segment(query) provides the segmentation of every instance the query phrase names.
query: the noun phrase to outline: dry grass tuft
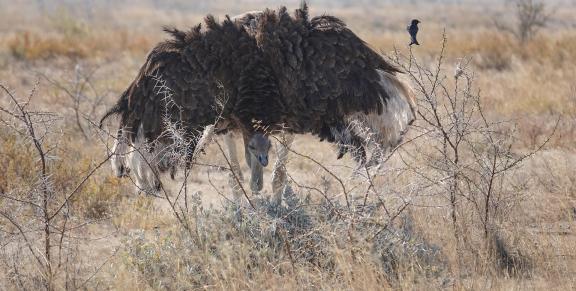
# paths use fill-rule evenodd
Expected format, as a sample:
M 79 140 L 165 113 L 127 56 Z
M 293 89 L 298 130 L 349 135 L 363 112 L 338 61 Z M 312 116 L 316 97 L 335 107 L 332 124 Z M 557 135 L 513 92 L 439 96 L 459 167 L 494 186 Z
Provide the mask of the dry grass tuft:
M 148 51 L 153 42 L 150 38 L 143 36 L 132 37 L 125 31 L 113 31 L 94 33 L 89 33 L 86 35 L 76 35 L 72 36 L 57 34 L 50 34 L 46 35 L 29 31 L 25 31 L 9 37 L 5 42 L 11 56 L 18 60 L 27 61 L 48 60 L 58 58 L 65 58 L 70 60 L 77 61 L 81 59 L 110 56 L 119 51 L 126 51 L 132 54 L 136 54 L 141 55 Z

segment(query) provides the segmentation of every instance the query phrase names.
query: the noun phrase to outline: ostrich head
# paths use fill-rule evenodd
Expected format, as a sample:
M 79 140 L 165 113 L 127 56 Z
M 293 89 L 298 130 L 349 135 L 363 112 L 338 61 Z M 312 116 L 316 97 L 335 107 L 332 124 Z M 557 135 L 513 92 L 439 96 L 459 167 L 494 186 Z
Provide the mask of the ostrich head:
M 271 144 L 268 136 L 261 132 L 245 131 L 244 136 L 245 156 L 248 166 L 251 170 L 250 187 L 253 191 L 257 192 L 263 189 L 263 167 L 268 166 L 268 154 Z
M 262 133 L 255 133 L 249 138 L 247 145 L 247 153 L 249 153 L 251 159 L 254 158 L 257 162 L 265 168 L 268 164 L 268 153 L 271 147 L 271 143 L 268 137 Z
M 123 127 L 117 130 L 117 135 L 112 148 L 112 154 L 110 158 L 113 172 L 116 177 L 125 177 L 129 175 L 130 170 L 127 166 L 125 156 L 128 152 L 129 145 L 123 132 Z

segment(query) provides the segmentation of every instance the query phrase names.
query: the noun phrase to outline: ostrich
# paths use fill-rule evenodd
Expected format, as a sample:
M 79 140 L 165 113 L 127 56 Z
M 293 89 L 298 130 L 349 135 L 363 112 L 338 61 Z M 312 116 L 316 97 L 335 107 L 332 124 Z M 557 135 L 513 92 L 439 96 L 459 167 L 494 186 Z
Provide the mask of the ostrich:
M 292 17 L 283 6 L 277 11 L 270 10 L 244 15 L 243 22 L 258 46 L 277 79 L 280 94 L 262 94 L 255 96 L 248 95 L 243 97 L 249 100 L 245 109 L 234 113 L 236 117 L 247 129 L 253 120 L 258 120 L 262 126 L 272 132 L 280 130 L 295 134 L 309 133 L 339 144 L 341 157 L 348 146 L 357 149 L 355 158 L 363 164 L 365 147 L 373 151 L 367 166 L 378 164 L 383 153 L 399 144 L 416 116 L 416 105 L 414 95 L 408 84 L 402 81 L 398 75 L 400 71 L 386 61 L 357 36 L 338 18 L 325 15 L 309 19 L 307 4 L 303 3 L 302 7 L 296 10 Z M 281 190 L 273 192 L 278 203 L 281 198 Z M 261 132 L 253 131 L 247 135 L 259 136 Z M 272 116 L 266 112 L 276 112 Z M 277 183 L 281 185 L 286 181 L 281 181 Z
M 242 28 L 229 19 L 219 25 L 211 15 L 205 19 L 207 28 L 202 32 L 199 24 L 186 33 L 172 28 L 164 30 L 173 37 L 156 45 L 149 54 L 137 77 L 121 96 L 116 105 L 109 110 L 101 120 L 101 124 L 111 115 L 120 115 L 120 124 L 115 144 L 113 148 L 112 165 L 116 176 L 126 176 L 131 169 L 136 177 L 136 186 L 147 192 L 157 191 L 161 184 L 158 178 L 159 172 L 176 169 L 176 161 L 171 159 L 170 154 L 175 151 L 182 153 L 188 159 L 192 158 L 199 138 L 209 125 L 215 124 L 214 132 L 218 134 L 234 131 L 241 132 L 249 132 L 245 129 L 237 127 L 230 114 L 237 106 L 235 99 L 243 94 L 256 94 L 261 85 L 274 86 L 274 82 L 268 81 L 270 74 L 267 67 L 259 65 L 262 61 L 256 53 L 255 40 L 247 36 Z M 262 134 L 255 134 L 245 143 L 254 159 L 263 165 L 267 164 L 268 151 L 270 147 L 269 139 Z
M 292 19 L 282 7 L 277 14 L 270 10 L 246 14 L 234 21 L 228 18 L 220 25 L 210 15 L 206 19 L 206 31 L 202 33 L 198 25 L 189 32 L 167 29 L 173 38 L 161 43 L 153 49 L 136 79 L 124 93 L 116 105 L 103 118 L 116 114 L 122 115 L 112 163 L 117 175 L 125 175 L 128 169 L 133 169 L 139 185 L 151 190 L 159 188 L 156 170 L 174 169 L 175 165 L 165 154 L 170 146 L 177 148 L 190 157 L 197 144 L 193 137 L 199 134 L 241 132 L 244 138 L 247 161 L 252 171 L 251 188 L 256 191 L 262 188 L 262 166 L 267 166 L 270 143 L 263 128 L 285 131 L 289 133 L 311 133 L 339 145 L 339 158 L 351 146 L 356 159 L 363 162 L 365 146 L 385 148 L 397 144 L 414 118 L 414 103 L 410 89 L 396 77 L 397 70 L 388 64 L 376 53 L 369 48 L 337 19 L 329 16 L 317 17 L 309 21 L 305 4 Z M 284 166 L 288 149 L 281 144 L 273 176 L 273 192 L 278 202 L 286 177 Z M 162 121 L 162 116 L 176 125 L 184 140 L 192 140 L 189 144 L 178 142 L 179 138 L 164 134 L 169 128 Z M 227 135 L 224 139 L 234 168 L 239 168 L 231 137 Z M 127 148 L 144 144 L 150 145 L 145 151 L 132 151 L 126 158 L 121 155 Z M 146 167 L 146 161 L 151 159 L 157 167 Z M 253 127 L 254 119 L 265 127 Z M 215 130 L 206 130 L 207 126 L 216 123 Z M 285 140 L 290 143 L 293 137 L 289 134 Z M 290 39 L 291 33 L 301 40 Z M 294 74 L 302 74 L 300 79 L 296 78 Z

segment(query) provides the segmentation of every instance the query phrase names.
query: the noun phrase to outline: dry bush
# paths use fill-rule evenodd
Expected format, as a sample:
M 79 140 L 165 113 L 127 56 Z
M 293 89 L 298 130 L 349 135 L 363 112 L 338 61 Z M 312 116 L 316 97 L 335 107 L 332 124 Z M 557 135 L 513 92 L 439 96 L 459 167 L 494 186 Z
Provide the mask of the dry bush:
M 98 84 L 97 79 L 97 74 L 101 66 L 92 66 L 81 63 L 76 63 L 72 74 L 56 77 L 46 75 L 48 74 L 40 73 L 41 77 L 46 80 L 56 89 L 55 100 L 64 108 L 70 108 L 71 114 L 78 132 L 88 141 L 89 135 L 90 121 L 98 119 L 99 109 L 102 109 L 104 101 L 110 94 L 110 89 Z
M 496 20 L 494 21 L 496 28 L 512 34 L 522 43 L 523 43 L 534 38 L 539 30 L 544 27 L 550 21 L 551 13 L 547 7 L 545 2 L 537 0 L 512 0 L 512 5 L 514 6 L 516 17 L 516 23 L 514 28 L 508 25 L 502 23 Z
M 24 32 L 14 36 L 6 42 L 11 55 L 17 59 L 24 60 L 34 60 L 55 58 L 59 56 L 74 59 L 90 57 L 93 52 L 85 42 L 79 41 L 77 39 L 58 37 L 46 37 L 29 32 Z
M 183 289 L 213 286 L 228 288 L 247 278 L 255 279 L 239 288 L 255 288 L 262 282 L 259 274 L 294 277 L 296 282 L 309 282 L 324 277 L 328 285 L 337 286 L 342 278 L 355 273 L 347 267 L 358 262 L 366 262 L 370 266 L 366 275 L 391 286 L 404 286 L 408 277 L 411 284 L 424 284 L 432 279 L 439 287 L 449 281 L 446 259 L 440 248 L 432 243 L 415 227 L 410 226 L 410 218 L 402 214 L 411 206 L 411 197 L 419 194 L 413 192 L 393 196 L 394 189 L 378 187 L 375 181 L 389 174 L 365 167 L 358 168 L 353 179 L 344 176 L 304 153 L 288 148 L 291 155 L 302 158 L 313 165 L 310 173 L 321 171 L 322 186 L 307 185 L 290 176 L 291 184 L 284 188 L 280 203 L 264 195 L 250 194 L 242 185 L 221 145 L 216 139 L 212 142 L 220 149 L 216 154 L 223 157 L 223 166 L 199 161 L 200 155 L 212 131 L 208 129 L 197 142 L 188 141 L 181 127 L 165 118 L 166 130 L 163 136 L 174 142 L 165 155 L 174 164 L 193 168 L 184 167 L 182 179 L 169 191 L 168 184 L 162 183 L 155 198 L 163 200 L 176 225 L 165 234 L 159 229 L 151 236 L 139 233 L 124 242 L 126 268 L 139 270 L 140 278 L 153 288 Z M 192 192 L 188 187 L 188 178 L 202 169 L 217 169 L 229 172 L 229 187 L 222 191 L 212 184 L 212 190 L 223 197 L 236 197 L 235 201 L 230 200 L 221 208 L 204 209 L 198 192 Z M 172 106 L 170 89 L 165 86 L 161 76 L 156 76 L 159 98 L 165 99 L 166 112 L 171 112 Z M 354 262 L 340 261 L 338 253 L 350 253 Z M 144 162 L 155 167 L 163 161 L 152 159 Z M 130 150 L 141 152 L 151 150 L 144 146 Z M 186 147 L 198 144 L 190 158 L 187 154 L 192 152 Z M 151 172 L 161 180 L 158 171 Z M 281 144 L 285 141 L 278 137 L 277 142 Z M 185 256 L 180 255 L 183 249 L 187 252 Z M 397 222 L 400 217 L 404 218 L 403 223 Z
M 49 60 L 60 58 L 76 60 L 113 56 L 119 51 L 140 54 L 145 53 L 152 44 L 150 34 L 141 34 L 135 36 L 124 29 L 119 29 L 115 27 L 102 27 L 101 23 L 88 22 L 79 17 L 75 16 L 65 9 L 59 9 L 53 13 L 45 15 L 39 20 L 44 26 L 42 30 L 26 28 L 18 30 L 5 36 L 3 41 L 11 56 L 18 60 L 34 61 L 41 60 Z
M 37 177 L 36 166 L 37 160 L 32 148 L 26 146 L 25 141 L 6 129 L 0 129 L 3 139 L 0 143 L 0 169 L 4 174 L 0 178 L 0 194 L 13 193 L 20 190 L 23 185 L 32 185 L 37 183 Z M 79 211 L 75 215 L 90 219 L 100 219 L 109 217 L 115 208 L 114 204 L 121 199 L 124 188 L 120 181 L 109 176 L 94 176 L 87 180 L 84 187 L 79 190 L 80 194 L 71 201 L 74 206 L 73 211 Z M 66 157 L 65 161 L 52 165 L 51 178 L 54 190 L 58 192 L 71 192 L 77 185 L 77 175 L 89 171 L 93 165 L 92 157 L 86 157 L 86 152 L 82 149 L 71 147 L 68 140 L 65 144 L 60 144 L 58 149 L 51 153 L 56 157 Z
M 469 59 L 464 57 L 455 69 L 445 67 L 444 45 L 433 66 L 420 64 L 414 55 L 403 56 L 398 53 L 392 59 L 406 71 L 417 89 L 420 101 L 420 118 L 406 142 L 383 158 L 384 166 L 378 170 L 365 168 L 355 169 L 352 179 L 296 149 L 290 149 L 290 155 L 306 162 L 300 169 L 317 175 L 318 183 L 309 184 L 291 176 L 280 205 L 271 202 L 265 194 L 254 196 L 241 189 L 244 202 L 227 201 L 223 208 L 204 208 L 198 192 L 192 193 L 182 184 L 178 193 L 169 193 L 163 187 L 161 195 L 168 204 L 175 226 L 166 228 L 152 228 L 149 233 L 136 232 L 124 241 L 123 261 L 125 270 L 137 270 L 136 282 L 154 288 L 183 289 L 203 287 L 257 289 L 277 286 L 294 287 L 345 288 L 385 286 L 394 288 L 455 287 L 478 287 L 483 276 L 494 276 L 504 286 L 511 280 L 528 280 L 547 270 L 538 268 L 545 251 L 531 244 L 529 231 L 515 230 L 521 224 L 516 217 L 529 194 L 525 183 L 534 176 L 524 174 L 521 165 L 540 152 L 555 132 L 555 125 L 535 140 L 535 149 L 528 151 L 520 149 L 514 123 L 504 120 L 492 120 L 488 118 L 475 84 L 475 76 L 467 66 Z M 219 144 L 215 155 L 224 156 L 223 165 L 213 165 L 193 159 L 192 165 L 196 173 L 202 168 L 224 170 L 234 174 L 222 148 Z M 223 197 L 233 196 L 234 188 L 221 189 L 214 186 L 213 190 Z
M 194 201 L 190 222 L 194 229 L 192 235 L 181 226 L 157 229 L 150 232 L 134 231 L 124 242 L 125 248 L 122 258 L 128 269 L 137 269 L 139 280 L 156 289 L 193 289 L 211 286 L 219 289 L 234 288 L 277 288 L 274 282 L 265 282 L 273 278 L 276 282 L 282 281 L 286 288 L 322 286 L 329 288 L 338 286 L 345 288 L 367 284 L 372 287 L 383 284 L 390 286 L 412 286 L 442 277 L 446 271 L 445 260 L 437 247 L 430 244 L 407 226 L 388 227 L 383 231 L 372 223 L 363 223 L 361 218 L 353 229 L 335 213 L 346 211 L 346 207 L 320 201 L 315 203 L 307 199 L 301 200 L 295 197 L 304 193 L 285 193 L 287 200 L 285 205 L 278 206 L 266 199 L 252 199 L 257 210 L 249 210 L 230 203 L 221 210 L 203 208 L 198 197 Z M 377 234 L 373 242 L 359 239 L 367 234 Z M 361 282 L 364 277 L 369 277 L 371 281 Z M 357 273 L 360 267 L 365 273 Z M 437 279 L 441 283 L 447 280 Z
M 507 243 L 501 234 L 503 229 L 507 229 L 511 216 L 512 210 L 518 207 L 524 196 L 515 185 L 515 171 L 524 161 L 538 152 L 549 142 L 558 125 L 558 118 L 555 126 L 546 132 L 544 141 L 539 140 L 534 151 L 523 153 L 517 152 L 517 140 L 514 123 L 503 120 L 490 121 L 481 102 L 480 92 L 475 88 L 475 76 L 466 67 L 465 57 L 456 66 L 454 75 L 445 75 L 443 67 L 443 59 L 446 40 L 445 39 L 435 67 L 423 66 L 411 54 L 406 57 L 398 53 L 394 56 L 394 60 L 408 72 L 421 96 L 419 109 L 420 123 L 416 129 L 426 141 L 425 143 L 412 143 L 414 149 L 402 151 L 403 161 L 419 182 L 423 192 L 445 199 L 452 226 L 456 258 L 455 265 L 459 280 L 463 282 L 465 273 L 490 272 L 495 267 L 505 271 L 510 275 L 517 274 L 525 275 L 531 272 L 529 260 L 524 251 L 511 243 Z
M 0 85 L 7 102 L 0 106 L 0 122 L 3 126 L 2 133 L 5 138 L 1 144 L 2 155 L 8 157 L 1 160 L 0 166 L 7 173 L 1 181 L 0 198 L 0 225 L 2 240 L 1 250 L 3 254 L 0 266 L 4 271 L 7 282 L 11 288 L 33 289 L 42 288 L 48 290 L 67 288 L 77 289 L 84 287 L 98 270 L 86 271 L 79 243 L 87 238 L 81 233 L 88 227 L 106 216 L 106 206 L 113 201 L 119 192 L 118 183 L 106 183 L 106 178 L 94 176 L 96 172 L 109 158 L 96 162 L 88 157 L 74 157 L 80 153 L 68 150 L 59 133 L 61 118 L 52 112 L 41 111 L 34 108 L 33 98 L 37 93 L 34 89 L 26 99 L 19 99 L 6 87 Z M 101 200 L 94 200 L 93 196 L 106 200 L 103 208 Z M 82 203 L 81 208 L 76 205 Z
M 228 201 L 234 192 L 221 177 L 231 172 L 224 155 L 214 144 L 200 163 L 193 165 L 187 194 L 168 192 L 168 199 L 132 195 L 132 186 L 97 171 L 69 202 L 68 226 L 85 226 L 65 237 L 64 258 L 53 280 L 55 288 L 118 289 L 369 289 L 430 289 L 462 287 L 474 289 L 574 288 L 575 245 L 573 238 L 575 188 L 573 142 L 575 136 L 573 96 L 568 94 L 576 52 L 576 38 L 571 31 L 542 33 L 521 45 L 508 35 L 497 32 L 465 33 L 466 27 L 450 32 L 450 45 L 438 73 L 430 63 L 439 56 L 429 29 L 427 45 L 415 48 L 423 74 L 419 75 L 414 64 L 410 69 L 429 94 L 436 76 L 450 91 L 446 98 L 439 89 L 429 103 L 421 92 L 421 113 L 428 117 L 434 104 L 445 113 L 439 115 L 443 127 L 434 126 L 419 118 L 407 143 L 398 148 L 380 170 L 357 171 L 333 164 L 333 155 L 317 161 L 315 154 L 327 148 L 308 145 L 294 148 L 289 169 L 291 191 L 287 191 L 280 206 L 271 204 L 264 191 L 261 196 L 246 195 L 254 205 Z M 52 24 L 56 32 L 46 34 L 29 32 L 32 42 L 24 46 L 25 32 L 10 36 L 25 60 L 45 60 L 40 63 L 51 68 L 68 55 L 89 65 L 121 51 L 130 60 L 139 59 L 156 37 L 126 30 L 94 32 L 74 23 Z M 60 89 L 49 102 L 52 109 L 63 111 L 67 119 L 46 142 L 58 141 L 56 151 L 50 153 L 50 179 L 56 199 L 74 190 L 80 178 L 91 171 L 105 150 L 95 141 L 89 119 L 94 94 L 88 90 L 80 119 L 90 142 L 84 142 L 74 123 L 74 105 L 78 98 L 67 98 Z M 43 272 L 32 255 L 42 248 L 42 221 L 29 206 L 1 197 L 0 210 L 23 222 L 36 249 L 30 251 L 22 237 L 4 217 L 0 217 L 0 289 L 46 288 Z M 38 159 L 28 140 L 15 133 L 5 124 L 0 124 L 0 193 L 25 201 L 35 198 Z M 471 56 L 470 64 L 480 73 L 458 76 L 458 103 L 466 99 L 475 118 L 462 118 L 462 111 L 450 109 L 455 68 L 463 54 Z M 542 151 L 518 166 L 494 176 L 490 161 L 516 161 L 540 146 L 555 129 L 558 111 L 564 114 L 551 145 L 557 148 Z M 372 36 L 370 43 L 384 47 L 406 38 L 402 19 L 399 32 L 390 31 Z M 459 166 L 455 166 L 452 154 L 444 155 L 442 127 L 450 140 L 462 138 L 470 142 L 459 148 Z M 46 70 L 46 76 L 74 92 L 76 73 L 57 74 Z M 134 65 L 125 63 L 115 66 L 109 80 L 95 82 L 119 82 L 128 77 L 120 67 Z M 87 237 L 118 228 L 118 239 L 108 237 L 94 245 Z M 456 121 L 470 120 L 474 133 L 463 138 Z M 481 104 L 490 127 L 485 125 L 475 102 L 478 88 L 482 90 Z M 228 202 L 211 208 L 199 200 L 217 196 Z M 122 247 L 111 264 L 102 265 L 116 244 Z M 52 226 L 60 226 L 66 216 L 61 214 Z M 469 77 L 473 81 L 470 90 L 464 90 Z M 76 34 L 75 43 L 65 37 Z M 146 11 L 146 15 L 157 16 L 156 11 Z M 400 63 L 409 65 L 410 55 Z M 490 134 L 499 142 L 489 141 Z M 492 191 L 486 187 L 493 180 Z M 9 74 L 19 73 L 11 67 Z

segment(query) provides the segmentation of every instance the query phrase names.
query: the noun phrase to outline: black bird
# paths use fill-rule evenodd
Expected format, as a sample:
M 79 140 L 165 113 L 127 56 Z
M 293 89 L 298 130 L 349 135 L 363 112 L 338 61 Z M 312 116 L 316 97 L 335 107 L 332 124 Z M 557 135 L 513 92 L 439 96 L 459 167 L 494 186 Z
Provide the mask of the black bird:
M 419 45 L 418 40 L 417 42 L 417 37 L 418 29 L 419 31 L 418 25 L 420 22 L 419 20 L 415 19 L 413 19 L 407 29 L 411 37 L 411 43 L 409 44 L 410 46 L 414 44 Z

